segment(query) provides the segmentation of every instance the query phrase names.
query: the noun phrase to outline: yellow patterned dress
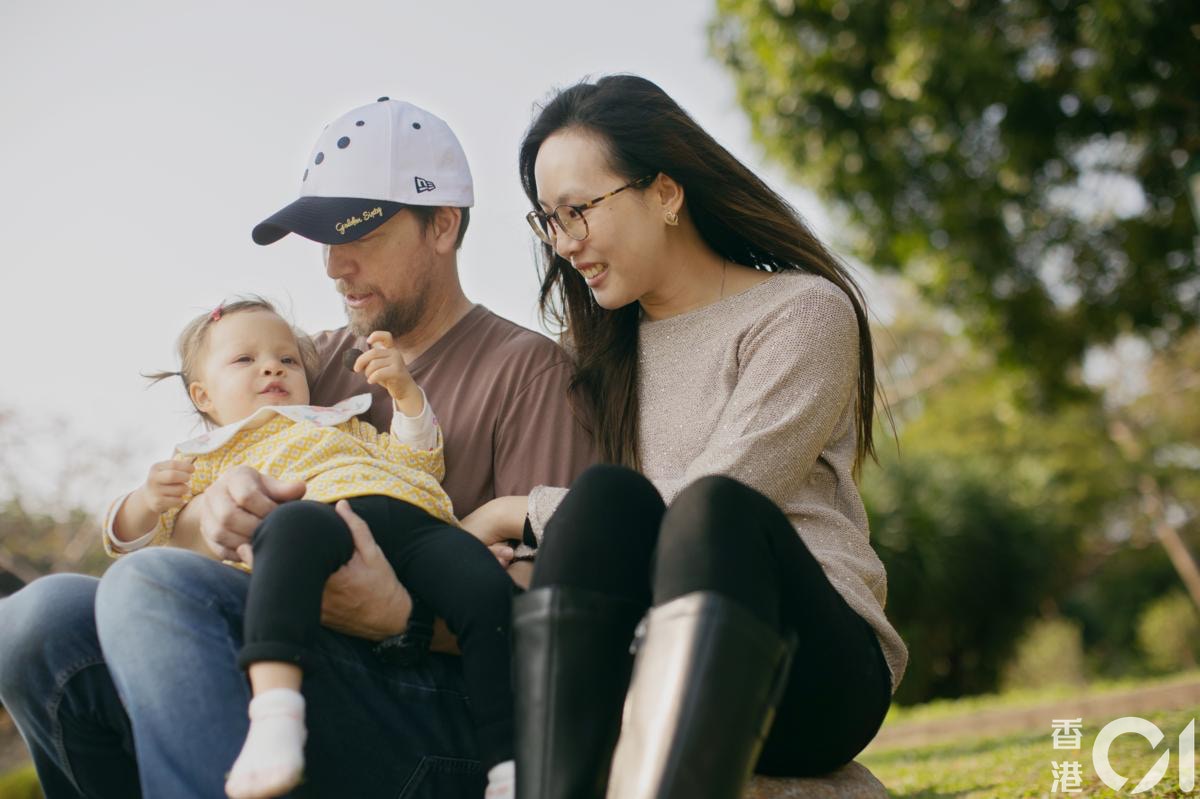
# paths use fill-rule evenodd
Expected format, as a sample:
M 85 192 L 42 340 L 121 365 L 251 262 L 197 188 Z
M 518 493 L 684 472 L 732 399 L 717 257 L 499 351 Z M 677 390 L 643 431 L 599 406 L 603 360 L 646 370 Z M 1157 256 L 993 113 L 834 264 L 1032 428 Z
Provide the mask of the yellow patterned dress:
M 245 420 L 217 429 L 177 446 L 174 458 L 193 460 L 194 470 L 183 504 L 202 493 L 224 472 L 241 464 L 282 480 L 299 480 L 307 483 L 306 499 L 330 503 L 365 495 L 384 495 L 416 505 L 440 520 L 457 526 L 450 498 L 439 483 L 445 472 L 442 434 L 434 419 L 436 446 L 420 450 L 353 417 L 370 406 L 370 395 L 362 394 L 329 408 L 313 406 L 274 406 L 261 409 Z M 125 496 L 111 504 L 106 520 L 104 541 L 107 553 L 114 557 L 145 545 L 164 543 L 171 537 L 178 508 L 161 515 L 156 529 L 132 546 L 115 545 L 111 524 Z

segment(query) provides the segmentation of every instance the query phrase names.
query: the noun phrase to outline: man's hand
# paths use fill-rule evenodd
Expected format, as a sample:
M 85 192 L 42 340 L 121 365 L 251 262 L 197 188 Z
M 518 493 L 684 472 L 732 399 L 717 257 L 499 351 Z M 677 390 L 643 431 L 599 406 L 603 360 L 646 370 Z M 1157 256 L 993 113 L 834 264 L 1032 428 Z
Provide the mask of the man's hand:
M 304 481 L 282 481 L 243 465 L 226 471 L 197 498 L 201 507 L 200 533 L 205 543 L 216 556 L 224 560 L 240 560 L 248 564 L 252 561 L 251 538 L 259 523 L 280 504 L 302 498 L 307 490 Z
M 354 543 L 355 551 L 350 560 L 331 576 L 326 584 L 322 601 L 322 624 L 344 634 L 377 641 L 404 632 L 412 607 L 411 598 L 399 581 L 364 521 L 352 511 L 348 502 L 341 500 L 334 507 L 349 527 Z

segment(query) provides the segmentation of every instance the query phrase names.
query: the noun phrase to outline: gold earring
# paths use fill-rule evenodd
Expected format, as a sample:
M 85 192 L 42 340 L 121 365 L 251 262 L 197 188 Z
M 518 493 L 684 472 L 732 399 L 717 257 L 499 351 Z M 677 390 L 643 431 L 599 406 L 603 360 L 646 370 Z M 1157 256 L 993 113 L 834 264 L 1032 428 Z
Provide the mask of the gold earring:
M 675 226 L 678 225 L 678 217 L 676 213 L 672 210 L 665 210 L 664 216 L 666 223 L 671 226 Z

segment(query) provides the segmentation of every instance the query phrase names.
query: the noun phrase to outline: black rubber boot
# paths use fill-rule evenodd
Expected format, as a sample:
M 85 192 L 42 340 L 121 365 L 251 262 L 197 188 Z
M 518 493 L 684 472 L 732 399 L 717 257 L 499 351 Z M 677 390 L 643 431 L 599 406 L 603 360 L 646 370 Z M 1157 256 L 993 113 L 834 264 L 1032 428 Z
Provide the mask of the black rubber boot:
M 636 666 L 626 702 L 619 743 L 613 757 L 607 796 L 611 799 L 738 799 L 748 780 L 771 725 L 775 707 L 783 692 L 795 643 L 794 635 L 785 638 L 739 603 L 715 592 L 696 592 L 681 596 L 651 610 L 638 634 Z
M 576 588 L 553 586 L 531 590 L 513 600 L 513 666 L 516 743 L 516 799 L 601 799 L 605 794 L 609 765 L 619 730 L 623 701 L 630 679 L 633 657 L 629 650 L 635 627 L 645 608 L 631 601 Z

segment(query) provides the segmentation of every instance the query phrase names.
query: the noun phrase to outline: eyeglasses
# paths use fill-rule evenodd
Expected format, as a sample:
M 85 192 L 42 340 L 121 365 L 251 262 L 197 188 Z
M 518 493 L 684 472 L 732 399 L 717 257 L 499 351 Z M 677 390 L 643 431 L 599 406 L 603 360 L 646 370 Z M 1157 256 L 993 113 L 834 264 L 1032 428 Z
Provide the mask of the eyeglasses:
M 582 204 L 574 205 L 563 204 L 556 207 L 551 213 L 547 214 L 539 210 L 533 210 L 526 215 L 526 220 L 537 236 L 545 243 L 553 246 L 556 238 L 555 230 L 562 231 L 573 240 L 580 241 L 588 237 L 589 231 L 584 211 L 628 188 L 640 188 L 650 183 L 658 174 L 641 177 L 606 194 Z

